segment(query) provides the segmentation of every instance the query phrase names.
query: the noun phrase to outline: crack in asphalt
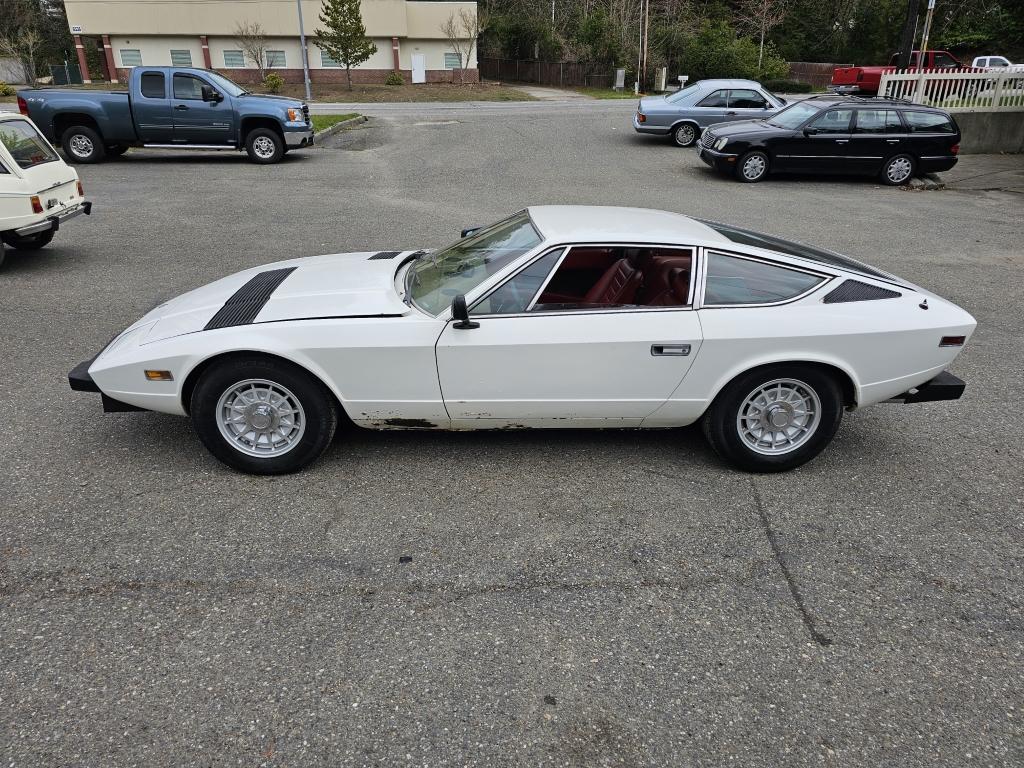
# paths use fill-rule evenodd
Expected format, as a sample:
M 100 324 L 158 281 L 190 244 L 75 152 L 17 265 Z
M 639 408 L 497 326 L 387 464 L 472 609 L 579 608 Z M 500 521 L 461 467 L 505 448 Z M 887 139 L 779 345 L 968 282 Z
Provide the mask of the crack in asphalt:
M 807 608 L 797 585 L 785 561 L 785 557 L 779 544 L 777 536 L 768 517 L 765 503 L 755 483 L 752 478 L 750 482 L 757 511 L 766 535 L 770 547 L 802 620 L 813 641 L 822 646 L 828 646 L 833 644 L 833 639 L 824 634 L 817 629 L 814 619 Z

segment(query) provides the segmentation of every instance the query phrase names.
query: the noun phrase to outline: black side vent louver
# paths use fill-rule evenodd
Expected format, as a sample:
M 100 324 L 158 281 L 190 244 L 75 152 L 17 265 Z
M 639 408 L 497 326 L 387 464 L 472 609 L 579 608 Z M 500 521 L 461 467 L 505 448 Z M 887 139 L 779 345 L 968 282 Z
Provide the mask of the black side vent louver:
M 400 251 L 381 251 L 368 258 L 368 260 L 379 260 L 390 259 L 394 258 L 399 255 Z
M 827 304 L 865 301 L 896 298 L 903 296 L 899 292 L 875 286 L 854 280 L 846 280 L 824 297 L 823 302 Z
M 223 306 L 206 325 L 204 330 L 244 325 L 252 322 L 277 288 L 296 268 L 292 267 L 262 272 L 252 278 L 230 297 Z

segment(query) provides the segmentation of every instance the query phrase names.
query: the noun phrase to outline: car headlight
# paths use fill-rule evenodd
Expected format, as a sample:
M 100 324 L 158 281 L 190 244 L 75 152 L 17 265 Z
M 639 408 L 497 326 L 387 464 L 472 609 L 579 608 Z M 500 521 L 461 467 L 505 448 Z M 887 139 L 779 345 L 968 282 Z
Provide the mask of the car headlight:
M 304 117 L 301 108 L 288 108 L 287 113 L 289 123 L 290 122 L 304 122 Z
M 717 140 L 714 145 L 715 150 L 720 151 L 725 147 L 728 141 L 726 137 L 722 137 Z

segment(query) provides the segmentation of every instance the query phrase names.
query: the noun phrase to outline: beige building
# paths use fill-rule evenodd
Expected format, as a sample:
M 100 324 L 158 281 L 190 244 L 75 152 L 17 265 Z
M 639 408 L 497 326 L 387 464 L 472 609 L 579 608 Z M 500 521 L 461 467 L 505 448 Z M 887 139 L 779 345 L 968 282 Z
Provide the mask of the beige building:
M 239 23 L 259 23 L 266 37 L 266 69 L 280 74 L 286 82 L 302 82 L 303 68 L 296 0 L 65 0 L 67 16 L 84 75 L 88 70 L 85 53 L 87 45 L 101 48 L 106 78 L 122 82 L 132 66 L 189 66 L 215 69 L 242 83 L 257 80 L 257 65 L 244 54 L 235 37 Z M 400 71 L 408 82 L 448 82 L 459 79 L 460 56 L 441 29 L 453 13 L 457 21 L 462 9 L 476 15 L 476 2 L 433 0 L 361 0 L 362 16 L 367 34 L 377 46 L 377 52 L 352 72 L 353 82 L 382 82 L 389 72 Z M 344 82 L 345 68 L 316 46 L 315 31 L 320 24 L 321 0 L 301 0 L 311 81 L 316 82 Z M 466 81 L 478 80 L 475 48 L 469 61 L 464 63 Z

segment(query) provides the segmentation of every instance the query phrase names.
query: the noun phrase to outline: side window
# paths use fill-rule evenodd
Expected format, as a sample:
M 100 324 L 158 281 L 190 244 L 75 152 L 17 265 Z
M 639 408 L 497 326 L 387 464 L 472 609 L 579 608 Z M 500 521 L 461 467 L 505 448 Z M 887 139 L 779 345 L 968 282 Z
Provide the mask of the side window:
M 704 299 L 705 306 L 751 305 L 773 303 L 797 297 L 824 281 L 823 277 L 798 271 L 777 265 L 712 252 L 708 254 L 706 283 Z
M 170 51 L 171 65 L 177 67 L 191 67 L 192 65 L 191 50 L 172 49 Z
M 1007 59 L 999 57 L 993 57 L 988 60 L 988 66 L 997 67 L 1009 67 L 1009 62 Z
M 751 90 L 734 90 L 730 91 L 729 108 L 751 109 L 763 109 L 768 106 L 767 102 L 763 96 L 755 91 Z
M 873 109 L 860 109 L 857 113 L 856 126 L 854 132 L 860 134 L 882 134 L 903 133 L 904 130 L 898 114 L 895 110 Z
M 564 252 L 565 248 L 557 248 L 536 260 L 472 307 L 471 314 L 510 314 L 526 312 L 532 300 L 543 284 L 551 270 Z
M 286 61 L 286 55 L 284 50 L 266 50 L 265 52 L 266 68 L 284 68 L 287 66 Z
M 945 53 L 936 53 L 934 59 L 934 68 L 958 68 L 959 64 L 949 55 Z
M 162 99 L 166 98 L 166 90 L 165 75 L 161 72 L 147 72 L 142 74 L 141 79 L 141 95 L 146 98 Z
M 911 133 L 954 133 L 955 129 L 949 117 L 945 114 L 911 111 L 904 111 L 904 115 Z
M 185 74 L 174 74 L 173 81 L 174 98 L 182 100 L 202 100 L 202 87 L 205 83 L 198 78 Z
M 123 67 L 128 68 L 144 65 L 143 63 L 140 49 L 119 49 L 120 56 Z
M 831 134 L 842 134 L 849 133 L 849 128 L 853 110 L 849 109 L 832 109 L 824 112 L 812 121 L 808 127 L 815 129 L 818 133 Z
M 224 67 L 229 68 L 245 68 L 245 63 L 243 53 L 241 50 L 233 49 L 223 50 Z
M 1 162 L 0 164 L 0 175 L 9 174 L 9 172 L 6 168 Z
M 728 104 L 728 92 L 724 90 L 720 90 L 714 92 L 706 97 L 697 104 L 698 107 L 708 107 L 725 108 Z

